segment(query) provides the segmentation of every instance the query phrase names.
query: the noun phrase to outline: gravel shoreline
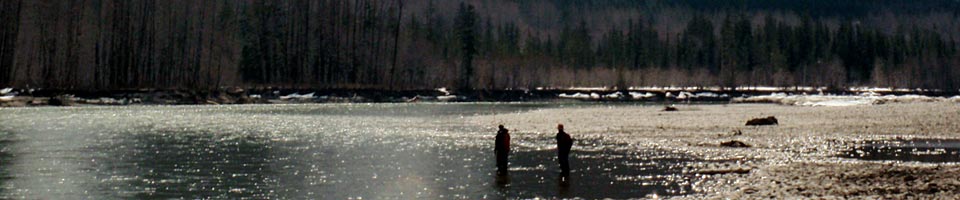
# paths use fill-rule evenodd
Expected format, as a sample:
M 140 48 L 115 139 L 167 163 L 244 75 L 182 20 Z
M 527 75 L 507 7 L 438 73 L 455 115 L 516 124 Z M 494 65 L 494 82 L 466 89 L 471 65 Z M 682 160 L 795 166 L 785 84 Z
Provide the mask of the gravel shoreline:
M 960 199 L 960 164 L 948 163 L 944 164 L 888 161 L 866 161 L 836 157 L 840 152 L 849 149 L 853 143 L 866 140 L 902 138 L 933 138 L 960 139 L 960 103 L 900 103 L 866 106 L 830 107 L 804 107 L 763 104 L 696 105 L 678 106 L 678 112 L 662 112 L 663 107 L 647 106 L 626 106 L 562 108 L 545 109 L 522 113 L 471 117 L 470 121 L 483 126 L 507 125 L 515 134 L 552 134 L 554 125 L 562 122 L 576 139 L 599 139 L 630 144 L 639 148 L 656 148 L 682 152 L 707 160 L 728 160 L 736 164 L 719 166 L 690 166 L 689 173 L 704 177 L 693 184 L 697 194 L 678 198 L 880 198 L 937 198 Z M 748 119 L 776 115 L 781 125 L 753 127 L 743 126 Z M 721 147 L 720 143 L 734 140 L 743 142 L 753 147 L 745 148 Z

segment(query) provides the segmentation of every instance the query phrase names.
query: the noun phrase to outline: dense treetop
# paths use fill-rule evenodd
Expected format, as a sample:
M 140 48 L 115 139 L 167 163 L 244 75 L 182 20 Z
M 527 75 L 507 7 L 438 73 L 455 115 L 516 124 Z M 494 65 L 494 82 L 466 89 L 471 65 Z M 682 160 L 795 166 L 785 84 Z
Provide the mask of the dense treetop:
M 960 38 L 960 0 L 848 0 L 840 1 L 806 0 L 448 0 L 292 0 L 220 0 L 202 1 L 180 0 L 9 0 L 0 2 L 0 87 L 11 86 L 91 90 L 104 89 L 166 88 L 212 89 L 237 86 L 242 87 L 416 89 L 442 87 L 481 89 L 586 86 L 736 86 L 740 85 L 809 86 L 845 86 L 858 85 L 955 89 L 960 87 L 960 56 L 957 51 Z

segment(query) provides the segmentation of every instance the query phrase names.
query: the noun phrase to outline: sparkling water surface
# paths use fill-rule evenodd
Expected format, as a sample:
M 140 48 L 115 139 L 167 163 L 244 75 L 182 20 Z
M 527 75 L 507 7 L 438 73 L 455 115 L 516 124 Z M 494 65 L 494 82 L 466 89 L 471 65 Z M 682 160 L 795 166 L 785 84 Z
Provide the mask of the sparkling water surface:
M 548 108 L 590 106 L 640 106 L 635 105 L 550 104 L 540 103 L 471 103 L 467 104 L 322 104 L 298 105 L 186 106 L 165 106 L 0 108 L 0 199 L 120 199 L 137 198 L 236 199 L 240 198 L 405 199 L 561 198 L 636 198 L 651 195 L 667 196 L 690 193 L 691 178 L 681 173 L 685 164 L 696 161 L 683 154 L 636 147 L 603 139 L 577 140 L 570 161 L 574 169 L 569 177 L 560 177 L 556 164 L 553 134 L 545 134 L 514 142 L 510 175 L 496 176 L 493 149 L 494 128 L 469 122 L 469 116 L 516 113 Z
M 954 139 L 939 139 L 918 138 L 914 139 L 903 139 L 881 140 L 864 141 L 859 144 L 852 145 L 855 146 L 839 155 L 843 157 L 866 160 L 887 161 L 922 162 L 929 163 L 960 163 L 960 140 Z

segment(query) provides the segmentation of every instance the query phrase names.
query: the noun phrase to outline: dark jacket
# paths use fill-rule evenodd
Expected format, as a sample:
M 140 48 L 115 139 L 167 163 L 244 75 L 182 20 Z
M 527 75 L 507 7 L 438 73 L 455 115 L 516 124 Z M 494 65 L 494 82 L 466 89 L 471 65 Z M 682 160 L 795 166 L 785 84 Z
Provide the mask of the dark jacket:
M 510 136 L 507 130 L 506 129 L 502 129 L 500 130 L 499 130 L 496 136 L 495 143 L 495 151 L 499 153 L 503 152 L 504 153 L 509 152 L 510 150 Z
M 570 135 L 562 131 L 560 131 L 556 136 L 557 144 L 558 146 L 558 150 L 560 154 L 567 154 L 569 153 L 571 149 L 573 144 L 573 140 Z

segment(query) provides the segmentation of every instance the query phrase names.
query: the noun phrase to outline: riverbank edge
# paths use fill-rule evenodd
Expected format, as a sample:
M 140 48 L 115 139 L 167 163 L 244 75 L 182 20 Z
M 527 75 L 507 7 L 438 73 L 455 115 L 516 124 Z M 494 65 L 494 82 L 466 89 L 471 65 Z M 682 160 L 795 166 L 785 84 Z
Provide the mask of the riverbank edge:
M 333 89 L 232 88 L 211 90 L 153 89 L 121 90 L 73 90 L 51 89 L 12 89 L 0 99 L 0 107 L 60 106 L 101 105 L 121 106 L 126 105 L 210 105 L 233 104 L 293 104 L 316 103 L 403 103 L 426 102 L 543 102 L 566 101 L 603 102 L 729 102 L 735 98 L 751 96 L 768 95 L 777 93 L 798 94 L 814 93 L 819 94 L 852 95 L 864 93 L 866 91 L 850 89 L 811 90 L 793 89 L 763 89 L 739 88 L 735 90 L 725 90 L 713 88 L 673 88 L 649 88 L 622 90 L 599 88 L 541 89 L 449 91 L 443 88 L 430 90 Z M 956 96 L 959 92 L 912 90 L 908 91 L 891 90 L 889 91 L 867 91 L 878 95 L 919 95 L 939 97 Z

